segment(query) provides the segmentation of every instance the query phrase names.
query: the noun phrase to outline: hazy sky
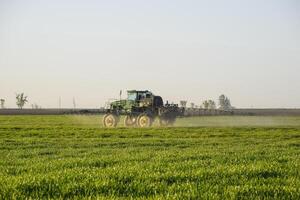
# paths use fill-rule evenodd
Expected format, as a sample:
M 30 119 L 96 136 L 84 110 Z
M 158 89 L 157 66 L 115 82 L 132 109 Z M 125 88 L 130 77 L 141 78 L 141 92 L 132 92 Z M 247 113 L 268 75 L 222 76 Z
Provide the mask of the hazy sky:
M 78 107 L 100 107 L 110 98 L 118 98 L 119 89 L 148 89 L 168 100 L 176 102 L 182 99 L 198 104 L 205 99 L 216 99 L 223 93 L 230 97 L 233 105 L 237 107 L 300 107 L 300 0 L 213 0 L 207 1 L 193 0 L 153 0 L 149 1 L 135 0 L 77 0 L 0 0 L 0 98 L 6 98 L 7 107 L 15 107 L 15 92 L 25 92 L 29 97 L 29 104 L 36 103 L 44 107 L 58 107 L 59 96 L 61 96 L 63 107 L 72 107 L 72 100 L 74 96 Z

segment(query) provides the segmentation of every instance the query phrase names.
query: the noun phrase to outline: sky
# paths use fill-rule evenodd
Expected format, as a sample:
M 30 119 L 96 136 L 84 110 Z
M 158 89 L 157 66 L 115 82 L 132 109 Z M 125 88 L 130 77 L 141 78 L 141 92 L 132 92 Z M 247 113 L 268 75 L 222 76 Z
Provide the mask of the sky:
M 224 94 L 230 98 L 233 106 L 240 108 L 300 108 L 300 0 L 294 0 L 202 0 L 153 0 L 149 1 L 137 0 L 81 0 L 0 0 L 0 98 L 6 99 L 6 107 L 11 108 L 15 107 L 15 93 L 25 92 L 29 101 L 26 107 L 37 104 L 45 108 L 57 108 L 61 98 L 61 106 L 67 108 L 73 107 L 73 98 L 78 108 L 97 108 L 103 106 L 108 100 L 119 97 L 119 90 L 138 89 L 147 89 L 169 101 L 177 103 L 181 100 L 188 100 L 188 104 L 192 102 L 199 106 L 203 100 L 210 99 L 217 100 L 219 95 Z

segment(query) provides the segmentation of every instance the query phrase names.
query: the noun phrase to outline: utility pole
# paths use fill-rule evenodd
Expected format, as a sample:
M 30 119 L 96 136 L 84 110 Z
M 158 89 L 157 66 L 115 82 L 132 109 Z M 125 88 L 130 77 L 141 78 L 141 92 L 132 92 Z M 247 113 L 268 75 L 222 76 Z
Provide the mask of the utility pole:
M 59 96 L 59 109 L 61 109 L 61 96 Z
M 74 96 L 73 98 L 73 106 L 75 110 L 76 108 L 76 104 Z

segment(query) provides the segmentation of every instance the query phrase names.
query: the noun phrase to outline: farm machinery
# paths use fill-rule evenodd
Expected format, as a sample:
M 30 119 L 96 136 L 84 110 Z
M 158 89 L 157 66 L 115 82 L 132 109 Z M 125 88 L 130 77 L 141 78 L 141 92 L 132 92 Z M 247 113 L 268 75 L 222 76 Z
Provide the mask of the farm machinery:
M 112 101 L 114 102 L 109 103 L 106 113 L 103 118 L 103 125 L 106 127 L 116 127 L 120 120 L 120 116 L 124 114 L 124 125 L 127 127 L 150 127 L 157 117 L 161 126 L 168 126 L 173 124 L 178 116 L 182 116 L 184 112 L 184 108 L 179 108 L 177 104 L 170 104 L 167 102 L 164 104 L 162 97 L 154 95 L 153 93 L 147 90 L 142 91 L 134 90 L 128 90 L 127 93 L 127 99 L 123 99 Z

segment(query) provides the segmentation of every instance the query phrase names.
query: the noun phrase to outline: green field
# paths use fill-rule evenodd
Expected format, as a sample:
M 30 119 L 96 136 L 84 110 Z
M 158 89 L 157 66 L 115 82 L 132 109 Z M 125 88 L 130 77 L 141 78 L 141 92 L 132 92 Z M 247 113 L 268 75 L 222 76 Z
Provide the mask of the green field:
M 122 127 L 111 129 L 101 128 L 101 116 L 0 116 L 0 199 L 22 199 L 27 198 L 38 199 L 58 198 L 65 199 L 79 199 L 86 198 L 105 199 L 128 198 L 153 199 L 300 199 L 300 117 L 206 117 L 184 118 L 178 120 L 174 127 L 162 128 L 157 127 L 146 129 L 130 129 Z

